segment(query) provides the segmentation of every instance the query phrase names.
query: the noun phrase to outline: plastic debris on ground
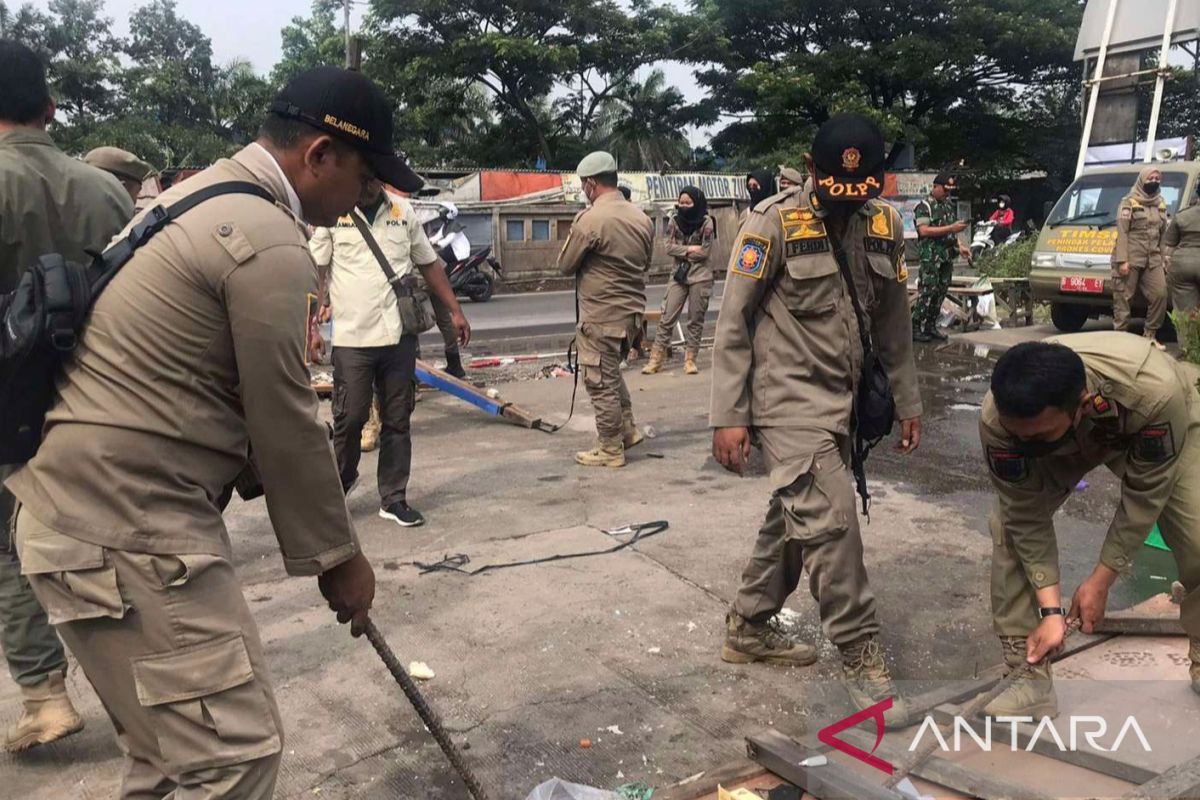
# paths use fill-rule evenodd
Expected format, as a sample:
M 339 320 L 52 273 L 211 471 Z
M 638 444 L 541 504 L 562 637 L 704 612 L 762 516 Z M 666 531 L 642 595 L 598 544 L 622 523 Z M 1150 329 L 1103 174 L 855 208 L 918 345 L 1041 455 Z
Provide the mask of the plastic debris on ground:
M 718 800 L 764 800 L 761 796 L 745 788 L 739 788 L 732 791 L 725 790 L 722 786 L 718 786 Z
M 622 800 L 621 796 L 613 792 L 566 782 L 556 777 L 539 785 L 524 800 Z
M 434 671 L 424 662 L 412 661 L 408 667 L 408 672 L 411 677 L 415 679 L 424 681 L 433 679 L 435 675 Z
M 642 782 L 638 781 L 621 785 L 617 787 L 615 791 L 621 800 L 651 800 L 654 788 Z
M 1076 491 L 1083 491 L 1089 488 L 1090 485 L 1087 480 L 1081 479 L 1077 484 L 1075 488 Z

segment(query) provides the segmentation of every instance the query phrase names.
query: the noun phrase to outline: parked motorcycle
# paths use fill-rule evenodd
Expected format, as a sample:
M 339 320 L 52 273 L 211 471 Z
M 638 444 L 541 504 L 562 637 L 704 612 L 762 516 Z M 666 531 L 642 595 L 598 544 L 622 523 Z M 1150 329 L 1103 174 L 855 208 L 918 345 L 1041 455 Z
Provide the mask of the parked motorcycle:
M 976 224 L 970 249 L 972 260 L 978 259 L 980 255 L 989 250 L 1014 244 L 1022 237 L 1023 231 L 1019 228 L 1014 228 L 1008 237 L 1002 240 L 1000 244 L 996 243 L 993 237 L 993 233 L 999 223 L 994 221 L 984 221 Z
M 452 263 L 447 262 L 445 267 L 448 279 L 455 294 L 465 296 L 474 302 L 482 303 L 490 300 L 494 292 L 495 279 L 503 272 L 499 261 L 491 256 L 491 247 L 485 247 L 465 259 Z

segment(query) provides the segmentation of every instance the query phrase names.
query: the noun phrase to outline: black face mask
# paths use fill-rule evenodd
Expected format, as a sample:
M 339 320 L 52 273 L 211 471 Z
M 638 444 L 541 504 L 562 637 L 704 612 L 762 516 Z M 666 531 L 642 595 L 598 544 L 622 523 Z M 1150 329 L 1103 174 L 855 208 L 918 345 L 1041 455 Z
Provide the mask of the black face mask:
M 1160 189 L 1160 183 L 1156 182 L 1146 182 L 1143 186 L 1146 193 L 1150 195 L 1154 195 L 1158 193 Z
M 1016 440 L 1013 449 L 1025 457 L 1034 458 L 1049 456 L 1075 439 L 1075 428 L 1072 424 L 1059 439 L 1051 441 L 1030 441 Z
M 688 206 L 683 206 L 677 204 L 675 208 L 679 216 L 690 221 L 695 220 L 699 217 L 699 209 L 696 205 Z

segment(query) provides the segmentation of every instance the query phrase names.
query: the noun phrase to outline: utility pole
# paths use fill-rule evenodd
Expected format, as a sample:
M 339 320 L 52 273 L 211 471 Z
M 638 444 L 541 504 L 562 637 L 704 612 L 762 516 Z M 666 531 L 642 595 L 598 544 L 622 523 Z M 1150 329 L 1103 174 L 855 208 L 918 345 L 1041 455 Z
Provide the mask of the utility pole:
M 344 24 L 345 48 L 345 69 L 353 69 L 351 47 L 350 18 L 350 0 L 343 0 Z

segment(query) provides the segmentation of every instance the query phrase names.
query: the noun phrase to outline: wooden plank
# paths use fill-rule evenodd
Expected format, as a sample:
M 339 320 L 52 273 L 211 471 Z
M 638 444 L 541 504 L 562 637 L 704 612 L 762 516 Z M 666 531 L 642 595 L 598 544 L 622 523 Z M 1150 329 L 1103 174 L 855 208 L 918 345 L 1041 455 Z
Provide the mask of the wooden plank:
M 1070 764 L 1130 783 L 1141 784 L 1155 777 L 1158 773 L 1154 770 L 1118 759 L 1109 754 L 1095 750 L 1060 750 L 1052 740 L 1044 737 L 1032 738 L 1037 727 L 1030 723 L 1016 725 L 1017 730 L 1016 739 L 1018 747 L 1063 763 Z M 947 705 L 936 709 L 933 715 L 936 722 L 942 725 L 952 725 L 954 717 L 962 711 L 958 706 Z M 1006 723 L 998 729 L 1003 733 L 1002 741 L 1011 742 L 1011 724 Z
M 1135 617 L 1119 615 L 1109 615 L 1095 628 L 1096 632 L 1111 634 L 1154 635 L 1183 636 L 1187 634 L 1183 629 L 1178 616 L 1162 618 Z
M 1024 800 L 1053 800 L 1050 796 L 1040 793 L 1028 786 L 1014 783 L 987 775 L 960 765 L 939 756 L 931 756 L 922 764 L 912 770 L 911 775 L 921 778 L 981 800 L 1008 800 L 1015 797 Z M 875 737 L 866 731 L 851 729 L 838 734 L 840 738 L 869 752 L 875 746 Z M 907 756 L 903 749 L 892 745 L 885 741 L 874 751 L 876 755 L 893 764 L 903 763 Z
M 499 416 L 528 428 L 535 428 L 540 424 L 541 418 L 528 412 L 513 404 L 499 402 L 470 384 L 433 367 L 423 360 L 417 360 L 416 376 L 420 381 L 458 398 L 481 409 L 492 416 Z
M 1171 768 L 1157 777 L 1150 780 L 1124 796 L 1130 800 L 1200 800 L 1200 757 Z
M 775 774 L 801 788 L 821 800 L 905 800 L 905 796 L 871 781 L 850 767 L 831 761 L 823 766 L 811 768 L 801 767 L 799 762 L 819 753 L 801 745 L 778 731 L 769 730 L 746 739 L 748 756 Z

